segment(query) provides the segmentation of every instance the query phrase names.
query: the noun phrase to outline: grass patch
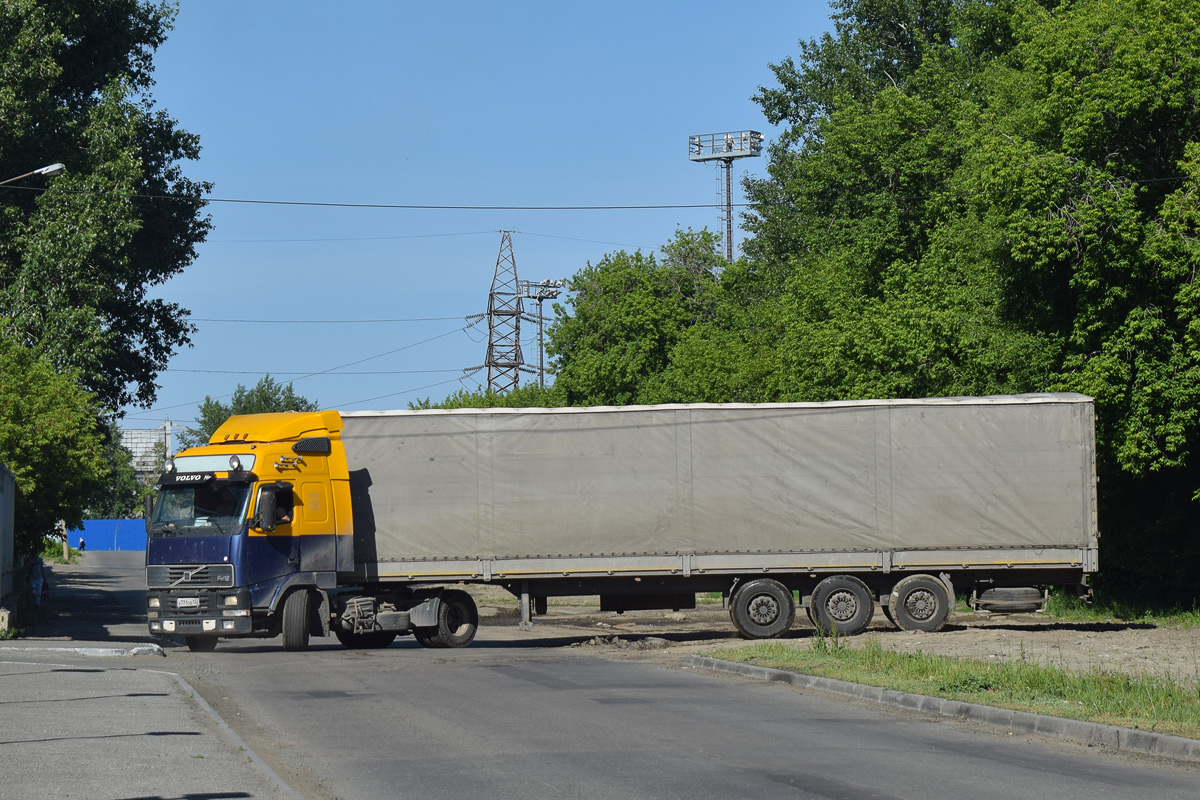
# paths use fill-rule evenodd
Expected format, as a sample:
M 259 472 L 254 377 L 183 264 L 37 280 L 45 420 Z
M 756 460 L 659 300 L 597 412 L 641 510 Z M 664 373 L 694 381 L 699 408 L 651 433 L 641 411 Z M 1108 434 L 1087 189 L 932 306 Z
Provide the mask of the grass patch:
M 1167 626 L 1200 627 L 1200 610 L 1194 604 L 1190 609 L 1182 606 L 1165 607 L 1149 602 L 1144 598 L 1100 595 L 1090 604 L 1064 591 L 1052 592 L 1046 613 L 1059 619 L 1071 621 L 1102 622 L 1114 621 L 1144 623 Z
M 868 639 L 865 646 L 852 648 L 836 638 L 816 637 L 808 648 L 774 641 L 747 647 L 718 650 L 710 655 L 716 658 L 849 681 L 900 691 L 1200 739 L 1200 682 L 1182 684 L 1169 678 L 1095 670 L 1079 673 L 1020 660 L 997 662 L 941 656 L 921 652 L 903 653 L 885 649 L 876 641 Z
M 45 539 L 41 555 L 44 563 L 62 564 L 75 563 L 84 555 L 76 548 L 69 548 L 69 559 L 64 557 L 64 553 L 61 540 Z

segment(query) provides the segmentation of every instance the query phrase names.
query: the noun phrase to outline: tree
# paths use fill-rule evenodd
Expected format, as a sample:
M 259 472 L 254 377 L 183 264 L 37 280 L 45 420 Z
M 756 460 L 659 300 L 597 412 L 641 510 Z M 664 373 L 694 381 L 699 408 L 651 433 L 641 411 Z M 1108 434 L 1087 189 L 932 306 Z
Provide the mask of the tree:
M 199 141 L 155 105 L 150 94 L 153 52 L 164 40 L 176 12 L 170 6 L 141 0 L 6 0 L 0 7 L 0 180 L 52 162 L 65 162 L 68 172 L 37 185 L 31 180 L 0 188 L 0 332 L 46 358 L 61 373 L 71 372 L 109 411 L 129 402 L 149 407 L 156 395 L 155 377 L 178 347 L 189 343 L 188 312 L 177 304 L 150 297 L 149 290 L 189 266 L 211 226 L 202 209 L 210 184 L 191 181 L 182 174 L 180 162 L 199 157 Z
M 17 492 L 15 507 L 15 552 L 41 552 L 43 539 L 54 535 L 60 519 L 70 528 L 79 527 L 89 502 L 99 493 L 109 477 L 109 468 L 103 454 L 103 432 L 97 422 L 99 411 L 95 399 L 79 387 L 70 375 L 59 375 L 50 363 L 30 350 L 0 336 L 0 459 L 15 475 Z
M 232 396 L 230 403 L 226 404 L 207 396 L 200 406 L 200 413 L 195 427 L 178 436 L 180 448 L 192 447 L 207 444 L 211 436 L 232 415 L 290 411 L 316 411 L 320 409 L 319 404 L 295 393 L 291 383 L 285 385 L 277 382 L 268 374 L 249 390 L 239 383 Z
M 653 255 L 620 251 L 605 256 L 595 265 L 589 264 L 566 283 L 570 296 L 565 305 L 555 304 L 556 318 L 547 331 L 547 350 L 551 356 L 556 388 L 568 405 L 626 404 L 649 401 L 657 392 L 649 390 L 649 381 L 669 364 L 671 351 L 684 329 L 713 316 L 718 272 L 725 262 L 719 255 L 719 238 L 708 232 L 677 231 L 675 239 L 664 247 L 661 264 Z

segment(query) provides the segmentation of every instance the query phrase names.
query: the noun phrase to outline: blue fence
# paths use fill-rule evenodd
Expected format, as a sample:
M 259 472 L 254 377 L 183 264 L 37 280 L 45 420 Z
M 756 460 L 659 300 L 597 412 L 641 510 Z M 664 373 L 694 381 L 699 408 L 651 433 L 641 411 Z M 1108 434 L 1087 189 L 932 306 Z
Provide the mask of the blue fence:
M 105 551 L 122 550 L 145 551 L 147 538 L 144 519 L 119 519 L 117 520 L 84 520 L 83 529 L 69 532 L 70 545 L 77 548 L 80 538 L 85 540 L 87 550 Z

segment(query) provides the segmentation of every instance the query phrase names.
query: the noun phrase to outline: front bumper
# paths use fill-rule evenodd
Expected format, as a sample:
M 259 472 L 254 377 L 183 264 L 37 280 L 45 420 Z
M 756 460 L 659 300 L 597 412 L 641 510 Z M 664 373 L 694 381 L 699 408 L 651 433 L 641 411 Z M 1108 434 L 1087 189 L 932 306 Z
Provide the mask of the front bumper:
M 152 590 L 147 593 L 147 621 L 149 633 L 159 635 L 210 635 L 233 636 L 250 634 L 253 630 L 249 591 L 245 589 L 187 589 L 183 590 Z M 231 597 L 236 599 L 235 603 L 226 602 Z

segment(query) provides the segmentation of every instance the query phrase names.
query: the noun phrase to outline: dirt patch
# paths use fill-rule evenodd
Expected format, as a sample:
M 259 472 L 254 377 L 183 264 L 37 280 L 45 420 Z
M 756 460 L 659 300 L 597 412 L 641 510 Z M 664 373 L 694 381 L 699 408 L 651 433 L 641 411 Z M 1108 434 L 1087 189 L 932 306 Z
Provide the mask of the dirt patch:
M 1069 622 L 1038 614 L 996 616 L 956 613 L 942 631 L 935 633 L 910 633 L 897 630 L 878 612 L 867 633 L 842 640 L 851 647 L 861 647 L 874 640 L 887 649 L 1003 661 L 1023 659 L 1032 663 L 1062 667 L 1074 671 L 1100 670 L 1167 677 L 1190 686 L 1200 681 L 1200 628 L 1117 622 Z M 574 597 L 570 605 L 551 603 L 546 616 L 536 618 L 532 635 L 569 632 L 579 638 L 568 646 L 586 648 L 615 657 L 673 661 L 680 655 L 755 644 L 740 638 L 720 604 L 702 605 L 696 610 L 628 612 L 622 615 L 599 612 L 597 605 L 583 605 Z M 483 625 L 516 624 L 517 616 L 515 607 L 481 598 Z M 792 630 L 783 639 L 804 647 L 815 633 L 801 612 Z

